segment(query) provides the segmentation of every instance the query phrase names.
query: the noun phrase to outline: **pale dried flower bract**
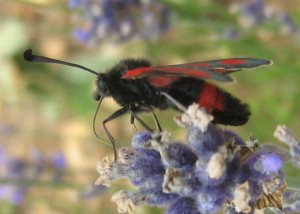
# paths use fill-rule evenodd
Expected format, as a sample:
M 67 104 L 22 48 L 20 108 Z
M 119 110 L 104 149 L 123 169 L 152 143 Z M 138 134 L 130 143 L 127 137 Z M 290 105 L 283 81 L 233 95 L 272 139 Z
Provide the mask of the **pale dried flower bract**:
M 199 108 L 199 105 L 195 103 L 188 107 L 187 111 L 180 116 L 178 116 L 174 118 L 177 124 L 182 127 L 188 127 L 192 125 L 196 126 L 197 127 L 203 132 L 205 132 L 209 123 L 213 120 L 213 116 L 207 113 L 205 109 L 206 108 Z

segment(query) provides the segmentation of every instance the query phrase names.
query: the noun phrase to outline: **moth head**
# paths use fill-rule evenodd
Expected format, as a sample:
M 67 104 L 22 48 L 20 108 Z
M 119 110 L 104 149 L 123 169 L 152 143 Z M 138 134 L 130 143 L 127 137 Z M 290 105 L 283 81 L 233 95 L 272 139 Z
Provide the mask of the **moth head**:
M 102 98 L 107 97 L 111 95 L 108 87 L 107 86 L 106 82 L 106 78 L 105 74 L 100 73 L 98 76 L 98 78 L 96 84 L 97 89 L 94 91 L 93 96 L 94 100 L 97 101 L 101 99 L 101 96 Z

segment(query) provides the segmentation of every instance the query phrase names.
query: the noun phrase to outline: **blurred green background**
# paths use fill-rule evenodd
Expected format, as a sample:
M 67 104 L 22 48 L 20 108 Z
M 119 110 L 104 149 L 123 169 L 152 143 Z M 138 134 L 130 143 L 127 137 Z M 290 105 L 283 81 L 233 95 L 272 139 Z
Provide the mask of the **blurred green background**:
M 300 23 L 300 2 L 291 0 L 283 1 L 241 1 L 219 0 L 188 1 L 170 0 L 159 1 L 161 6 L 168 8 L 167 20 L 158 20 L 167 25 L 161 33 L 158 29 L 148 29 L 149 35 L 118 39 L 110 38 L 110 33 L 84 42 L 80 41 L 73 36 L 74 29 L 91 26 L 91 17 L 86 16 L 85 11 L 78 7 L 70 9 L 70 2 L 58 0 L 12 0 L 0 2 L 0 156 L 0 173 L 1 177 L 0 194 L 0 213 L 116 213 L 116 205 L 110 202 L 111 195 L 122 186 L 126 185 L 122 180 L 109 189 L 101 189 L 94 192 L 87 187 L 93 184 L 97 178 L 96 163 L 108 154 L 112 157 L 111 148 L 98 142 L 93 134 L 92 123 L 97 104 L 92 98 L 92 93 L 95 88 L 95 76 L 74 68 L 57 65 L 29 63 L 23 60 L 22 53 L 28 48 L 32 48 L 35 54 L 78 63 L 99 72 L 104 72 L 120 60 L 129 57 L 150 59 L 154 64 L 163 65 L 222 58 L 241 57 L 265 58 L 273 60 L 274 65 L 255 70 L 239 72 L 232 75 L 236 80 L 236 84 L 220 84 L 221 87 L 248 103 L 252 111 L 252 117 L 244 127 L 228 127 L 247 139 L 251 133 L 262 142 L 278 142 L 272 135 L 277 124 L 286 124 L 298 136 L 300 112 L 300 36 L 298 27 Z M 128 146 L 133 133 L 128 115 L 109 123 L 109 127 L 119 146 Z M 171 130 L 174 138 L 184 139 L 185 131 L 177 127 L 172 119 L 176 111 L 157 112 L 164 130 Z M 101 126 L 101 121 L 119 108 L 112 100 L 106 99 L 102 105 L 97 117 L 97 131 L 101 137 L 106 138 Z M 159 209 L 142 206 L 137 213 L 160 213 Z M 299 176 L 290 164 L 285 170 L 290 176 Z M 140 14 L 144 12 L 138 6 L 128 12 Z M 157 7 L 148 7 L 147 12 L 157 14 Z M 146 121 L 153 125 L 151 116 L 143 115 Z M 164 12 L 161 16 L 149 16 L 153 19 L 164 19 Z M 155 1 L 141 1 L 149 4 Z M 20 192 L 14 196 L 16 189 Z

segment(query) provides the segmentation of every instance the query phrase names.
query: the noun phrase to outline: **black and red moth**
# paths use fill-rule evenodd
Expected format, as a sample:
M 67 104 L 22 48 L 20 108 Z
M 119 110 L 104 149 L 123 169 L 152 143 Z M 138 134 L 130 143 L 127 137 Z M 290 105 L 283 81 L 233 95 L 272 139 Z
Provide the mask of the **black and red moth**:
M 197 62 L 174 65 L 158 66 L 152 66 L 148 60 L 140 59 L 126 59 L 121 61 L 105 73 L 98 73 L 80 65 L 39 56 L 32 55 L 32 50 L 27 50 L 24 54 L 25 59 L 32 62 L 39 62 L 58 63 L 81 68 L 97 75 L 96 90 L 94 94 L 95 100 L 101 101 L 106 97 L 111 97 L 122 107 L 102 122 L 104 128 L 114 147 L 114 139 L 106 127 L 106 123 L 127 113 L 131 113 L 131 118 L 139 121 L 143 126 L 148 127 L 137 115 L 141 112 L 152 112 L 156 109 L 164 110 L 170 108 L 178 110 L 177 106 L 165 96 L 161 93 L 163 92 L 168 94 L 184 106 L 187 107 L 193 103 L 197 103 L 214 116 L 214 122 L 220 124 L 236 126 L 245 124 L 248 120 L 251 113 L 247 104 L 243 103 L 237 98 L 213 84 L 204 80 L 214 80 L 222 82 L 231 82 L 234 80 L 227 74 L 245 69 L 250 69 L 266 65 L 271 65 L 272 61 L 263 59 L 243 58 L 236 58 Z
M 178 110 L 177 106 L 160 93 L 165 92 L 186 107 L 193 103 L 197 103 L 203 107 L 214 116 L 214 122 L 221 124 L 237 126 L 245 124 L 248 120 L 250 113 L 248 106 L 239 100 L 215 85 L 204 80 L 209 79 L 224 82 L 230 82 L 234 80 L 226 74 L 244 69 L 249 69 L 265 65 L 271 65 L 271 61 L 262 59 L 240 58 L 233 59 L 226 59 L 201 62 L 195 62 L 183 64 L 162 66 L 151 66 L 150 62 L 146 60 L 140 60 L 128 59 L 120 62 L 105 73 L 98 74 L 96 94 L 100 97 L 113 97 L 116 102 L 122 107 L 118 112 L 124 113 L 129 112 L 139 113 L 145 111 L 151 112 L 155 109 L 159 109 L 163 110 L 169 108 Z

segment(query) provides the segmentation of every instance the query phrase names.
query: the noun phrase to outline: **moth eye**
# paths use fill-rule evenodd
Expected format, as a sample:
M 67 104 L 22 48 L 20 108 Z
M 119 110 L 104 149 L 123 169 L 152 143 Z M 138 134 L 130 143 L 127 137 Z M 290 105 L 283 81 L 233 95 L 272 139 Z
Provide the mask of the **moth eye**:
M 102 93 L 105 94 L 109 91 L 108 90 L 107 86 L 103 79 L 99 79 L 98 84 L 98 93 Z
M 98 90 L 95 90 L 93 93 L 93 100 L 98 101 L 101 99 L 101 96 Z

